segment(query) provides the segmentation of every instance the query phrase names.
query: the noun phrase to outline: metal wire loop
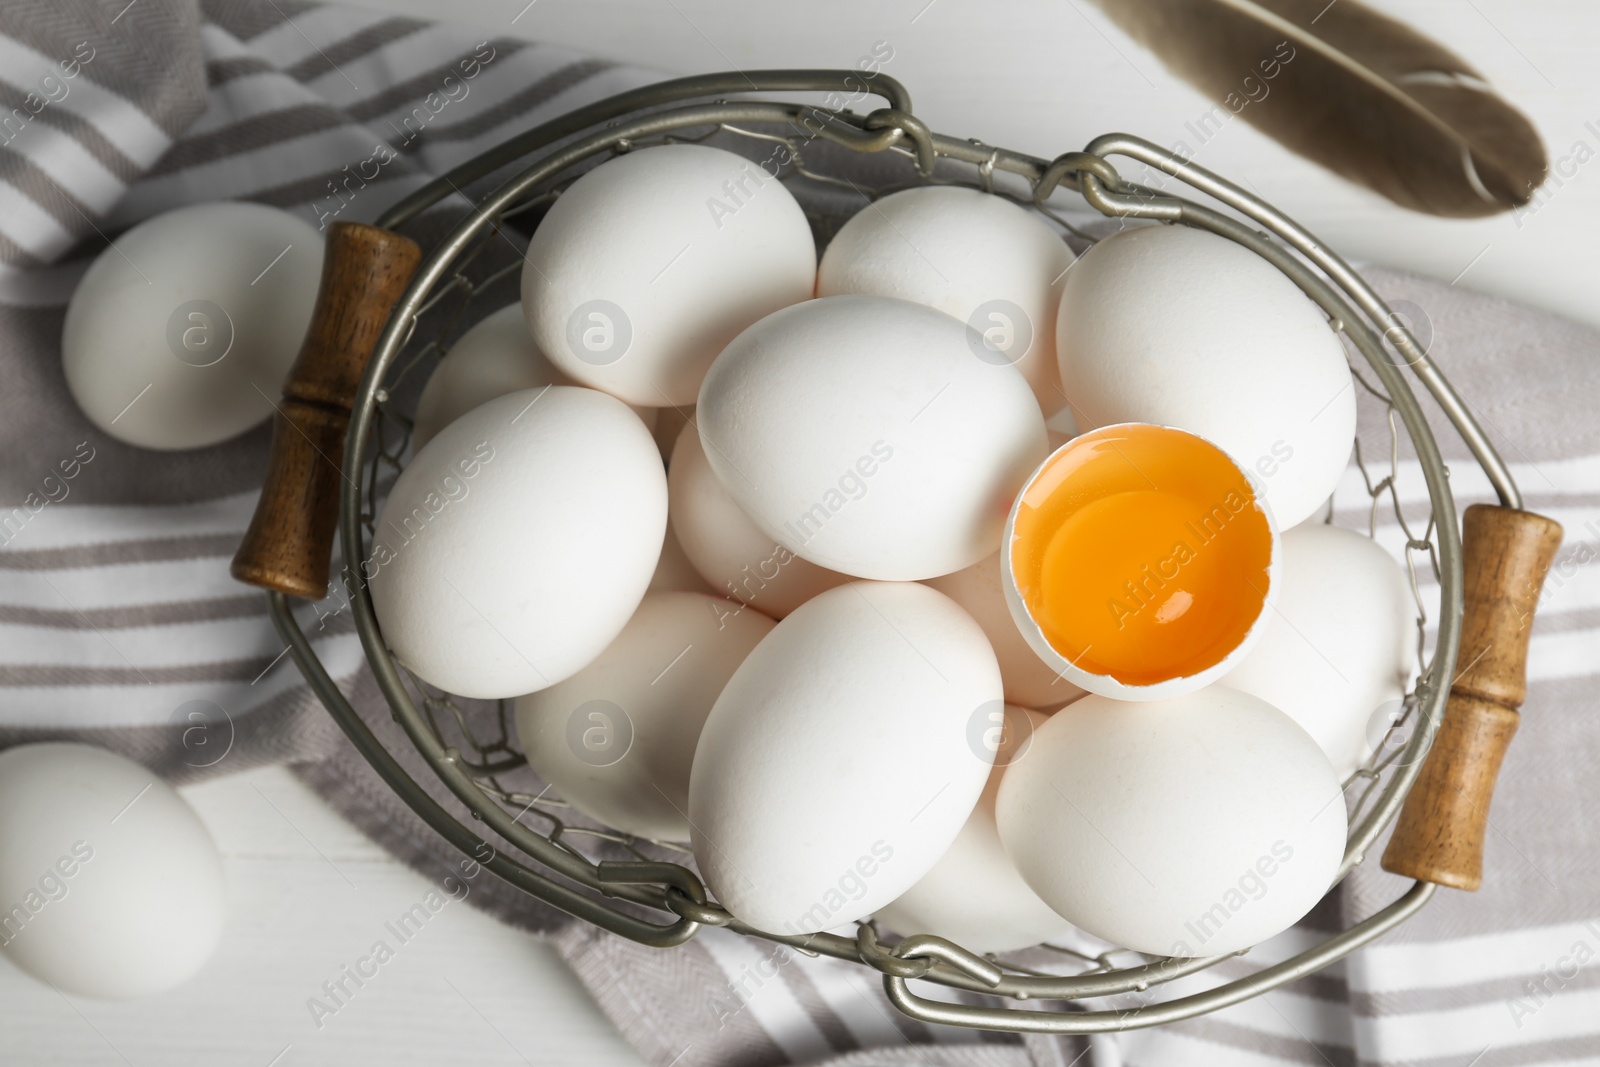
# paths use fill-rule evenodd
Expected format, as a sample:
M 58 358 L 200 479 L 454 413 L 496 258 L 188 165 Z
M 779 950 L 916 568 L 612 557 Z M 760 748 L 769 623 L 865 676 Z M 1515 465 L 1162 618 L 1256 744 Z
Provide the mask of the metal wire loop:
M 1079 175 L 1085 172 L 1095 175 L 1107 186 L 1116 189 L 1121 188 L 1122 180 L 1114 166 L 1103 157 L 1082 151 L 1070 151 L 1057 157 L 1047 165 L 1034 187 L 1034 199 L 1038 204 L 1046 201 L 1060 185 L 1077 192 L 1081 187 Z
M 679 864 L 650 861 L 629 862 L 625 861 L 604 861 L 597 865 L 598 880 L 605 886 L 640 885 L 663 885 L 683 895 L 693 903 L 703 905 L 708 899 L 703 883 L 691 871 Z
M 924 977 L 933 969 L 934 960 L 928 957 L 906 958 L 896 955 L 878 941 L 875 928 L 869 923 L 863 923 L 858 927 L 856 941 L 858 959 L 888 976 L 901 979 L 919 979 Z
M 998 986 L 1003 977 L 1003 972 L 996 964 L 935 935 L 919 934 L 905 937 L 894 946 L 893 955 L 904 959 L 927 958 L 945 962 L 990 987 Z
M 1097 210 L 1108 216 L 1141 218 L 1159 221 L 1178 221 L 1184 218 L 1185 208 L 1182 202 L 1171 198 L 1148 195 L 1132 186 L 1130 193 L 1117 193 L 1107 187 L 1095 173 L 1086 172 L 1081 175 L 1079 191 L 1086 201 Z
M 719 906 L 692 899 L 676 886 L 671 886 L 665 891 L 664 902 L 668 908 L 681 917 L 705 926 L 726 927 L 733 923 L 732 916 Z
M 901 136 L 912 141 L 918 173 L 924 177 L 932 176 L 937 158 L 937 153 L 933 133 L 923 121 L 907 112 L 894 108 L 881 108 L 867 115 L 863 124 L 866 130 L 897 130 Z

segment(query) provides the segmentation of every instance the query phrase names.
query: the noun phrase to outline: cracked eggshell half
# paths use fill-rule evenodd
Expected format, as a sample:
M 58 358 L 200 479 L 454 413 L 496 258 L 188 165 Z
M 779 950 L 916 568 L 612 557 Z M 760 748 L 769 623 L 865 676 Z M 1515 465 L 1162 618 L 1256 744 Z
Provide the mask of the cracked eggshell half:
M 1068 681 L 1089 692 L 1128 701 L 1157 700 L 1200 689 L 1230 671 L 1260 639 L 1280 585 L 1280 537 L 1267 505 L 1255 495 L 1252 482 L 1224 451 L 1197 435 L 1173 428 L 1134 423 L 1101 428 L 1079 435 L 1056 450 L 1032 475 L 1016 499 L 1007 522 L 1002 557 L 1005 597 L 1016 625 L 1033 651 Z

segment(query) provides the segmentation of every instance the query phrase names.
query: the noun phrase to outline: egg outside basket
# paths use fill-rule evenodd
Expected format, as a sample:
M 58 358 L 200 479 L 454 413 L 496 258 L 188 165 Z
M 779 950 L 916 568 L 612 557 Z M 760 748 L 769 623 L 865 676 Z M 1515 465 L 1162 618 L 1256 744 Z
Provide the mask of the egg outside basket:
M 924 1022 L 1016 1032 L 1091 1033 L 1147 1027 L 1216 1011 L 1317 971 L 1402 923 L 1441 886 L 1477 888 L 1488 800 L 1522 697 L 1528 621 L 1561 529 L 1522 509 L 1514 480 L 1467 408 L 1406 326 L 1349 265 L 1287 216 L 1224 179 L 1142 138 L 1112 133 L 1050 161 L 934 133 L 914 115 L 905 89 L 881 73 L 794 70 L 687 77 L 620 94 L 530 130 L 463 164 L 399 202 L 373 226 L 334 225 L 316 315 L 277 416 L 268 484 L 233 569 L 236 576 L 268 589 L 272 617 L 302 673 L 362 755 L 420 817 L 460 851 L 532 897 L 636 942 L 670 949 L 710 924 L 875 969 L 897 1009 Z M 458 329 L 488 311 L 481 294 L 520 271 L 524 237 L 506 231 L 537 216 L 582 170 L 618 153 L 665 142 L 713 143 L 763 162 L 797 194 L 823 237 L 838 219 L 816 204 L 859 205 L 896 188 L 933 182 L 969 184 L 1039 211 L 1061 232 L 1090 240 L 1059 214 L 1072 196 L 1108 218 L 1194 226 L 1239 243 L 1277 267 L 1321 308 L 1355 353 L 1355 384 L 1381 402 L 1391 445 L 1380 469 L 1357 449 L 1373 530 L 1381 509 L 1390 509 L 1403 535 L 1413 592 L 1429 573 L 1438 585 L 1437 629 L 1429 650 L 1423 598 L 1417 595 L 1419 676 L 1369 763 L 1345 783 L 1351 826 L 1338 880 L 1359 864 L 1382 831 L 1400 817 L 1383 866 L 1415 881 L 1395 902 L 1296 956 L 1204 991 L 1162 1000 L 1151 989 L 1227 958 L 1159 958 L 1116 949 L 1098 954 L 1046 946 L 1023 964 L 975 954 L 930 932 L 889 943 L 869 920 L 855 934 L 780 935 L 748 928 L 711 900 L 682 848 L 584 825 L 557 797 L 519 792 L 504 781 L 523 765 L 505 701 L 484 720 L 463 714 L 461 702 L 417 682 L 390 656 L 359 567 L 344 567 L 344 585 L 366 657 L 396 720 L 432 770 L 476 818 L 515 848 L 499 851 L 427 794 L 370 731 L 330 677 L 291 611 L 292 599 L 325 597 L 336 520 L 344 561 L 367 560 L 379 499 L 404 461 L 410 427 L 408 391 Z M 1465 546 L 1446 468 L 1411 383 L 1421 383 L 1488 476 L 1502 504 L 1467 510 Z M 473 185 L 501 172 L 511 175 L 469 208 L 424 260 L 417 244 L 394 232 Z M 745 97 L 776 92 L 826 93 L 830 103 L 876 96 L 886 105 L 867 114 Z M 1395 483 L 1407 442 L 1427 489 L 1428 508 L 1405 514 Z M 861 153 L 878 180 L 832 175 L 825 166 Z M 1116 156 L 1150 167 L 1156 189 L 1129 182 L 1111 164 Z M 952 1002 L 918 995 L 913 979 L 983 995 Z M 347 478 L 330 458 L 344 455 Z

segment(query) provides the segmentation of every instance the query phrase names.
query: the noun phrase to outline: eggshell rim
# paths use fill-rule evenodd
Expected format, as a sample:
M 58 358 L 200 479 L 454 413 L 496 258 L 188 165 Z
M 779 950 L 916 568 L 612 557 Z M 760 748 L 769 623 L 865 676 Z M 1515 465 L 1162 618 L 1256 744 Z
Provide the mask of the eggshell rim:
M 1134 702 L 1154 701 L 1191 693 L 1223 678 L 1265 634 L 1265 623 L 1274 607 L 1281 582 L 1281 539 L 1279 526 L 1267 500 L 1257 491 L 1247 472 L 1222 448 L 1205 436 L 1177 426 L 1129 421 L 1088 429 L 1058 446 L 1037 466 L 1019 489 L 1009 511 L 1002 535 L 1002 571 L 1004 596 L 1013 619 L 1028 645 L 1058 674 L 1088 692 L 1105 697 Z M 1138 426 L 1174 430 L 1199 439 L 1217 449 L 1250 485 L 1255 503 L 1265 517 L 1269 532 L 1268 588 L 1260 611 L 1239 643 L 1215 664 L 1195 673 L 1145 685 L 1129 685 L 1106 675 L 1096 674 L 1079 667 L 1050 645 L 1017 589 L 1013 569 L 1013 547 L 1016 519 L 1028 490 L 1058 455 L 1091 434 Z

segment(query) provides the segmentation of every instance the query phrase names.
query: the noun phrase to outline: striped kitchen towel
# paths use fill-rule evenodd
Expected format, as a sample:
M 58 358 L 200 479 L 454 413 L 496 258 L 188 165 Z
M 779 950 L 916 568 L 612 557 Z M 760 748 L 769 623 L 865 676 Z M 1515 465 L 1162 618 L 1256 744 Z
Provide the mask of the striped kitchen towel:
M 118 444 L 87 424 L 67 395 L 58 348 L 64 302 L 104 243 L 143 218 L 192 201 L 245 198 L 290 209 L 319 227 L 334 218 L 367 220 L 441 170 L 559 112 L 653 80 L 653 75 L 552 47 L 352 8 L 282 1 L 186 3 L 176 0 L 8 0 L 0 9 L 0 536 L 0 745 L 67 736 L 126 751 L 176 781 L 282 761 L 396 854 L 431 875 L 449 862 L 448 851 L 381 786 L 309 696 L 265 618 L 261 595 L 231 582 L 226 565 L 249 517 L 264 469 L 266 430 L 200 452 L 153 453 Z M 1431 347 L 1512 464 L 1532 507 L 1559 519 L 1569 531 L 1535 626 L 1526 720 L 1507 761 L 1492 818 L 1485 889 L 1475 896 L 1444 891 L 1413 921 L 1345 963 L 1286 989 L 1199 1020 L 1108 1039 L 1024 1039 L 926 1027 L 896 1014 L 869 971 L 709 930 L 678 951 L 645 950 L 486 884 L 471 897 L 510 922 L 548 934 L 644 1058 L 657 1065 L 806 1063 L 963 1065 L 1174 1064 L 1516 1064 L 1600 1062 L 1600 837 L 1590 770 L 1600 757 L 1600 730 L 1587 718 L 1600 660 L 1600 335 L 1579 325 L 1424 279 L 1374 269 L 1368 276 L 1431 336 Z M 1278 960 L 1393 899 L 1404 886 L 1368 863 L 1294 931 L 1181 986 L 1187 992 Z M 406 754 L 364 665 L 348 615 L 326 607 L 304 609 L 320 657 L 394 751 Z M 1488 485 L 1438 422 L 1461 502 L 1488 498 Z M 1336 498 L 1336 521 L 1364 527 L 1367 497 L 1354 470 Z M 395 157 L 353 196 L 342 178 L 381 145 Z M 1364 454 L 1387 456 L 1382 413 L 1363 400 Z M 1411 514 L 1423 499 L 1417 468 L 1400 454 L 1397 487 Z M 470 84 L 445 96 L 444 76 L 467 60 L 479 67 Z M 1378 539 L 1398 552 L 1404 540 L 1391 514 L 1376 514 Z M 418 232 L 435 234 L 464 203 L 443 204 Z M 537 31 L 532 4 L 517 29 Z

